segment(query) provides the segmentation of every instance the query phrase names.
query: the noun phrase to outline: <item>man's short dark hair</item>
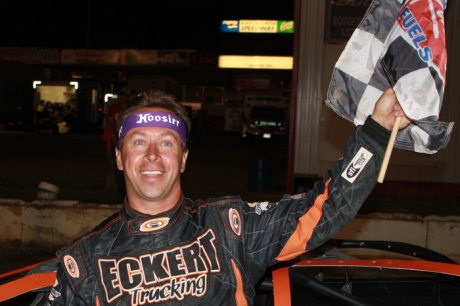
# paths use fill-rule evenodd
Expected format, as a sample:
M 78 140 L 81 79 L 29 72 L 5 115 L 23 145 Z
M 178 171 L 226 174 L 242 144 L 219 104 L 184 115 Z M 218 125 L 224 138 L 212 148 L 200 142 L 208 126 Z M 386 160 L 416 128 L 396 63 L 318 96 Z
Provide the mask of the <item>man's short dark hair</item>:
M 124 119 L 133 113 L 137 110 L 143 108 L 160 108 L 171 111 L 181 119 L 185 123 L 187 133 L 186 138 L 188 139 L 190 134 L 191 126 L 191 120 L 186 110 L 183 105 L 176 101 L 174 96 L 161 91 L 155 90 L 151 90 L 147 91 L 144 91 L 133 97 L 129 103 L 129 106 L 120 112 L 118 120 L 118 131 Z M 182 144 L 183 150 L 187 150 L 187 146 L 186 141 L 182 140 Z M 121 148 L 122 141 L 119 141 L 119 148 Z

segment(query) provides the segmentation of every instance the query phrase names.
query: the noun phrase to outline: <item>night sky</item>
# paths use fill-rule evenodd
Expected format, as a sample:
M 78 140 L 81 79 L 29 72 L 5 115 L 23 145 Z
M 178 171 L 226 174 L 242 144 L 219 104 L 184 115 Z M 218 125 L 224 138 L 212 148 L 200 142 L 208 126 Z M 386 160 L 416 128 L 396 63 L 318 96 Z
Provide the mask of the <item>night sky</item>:
M 229 41 L 225 35 L 235 35 L 235 33 L 219 33 L 220 21 L 224 19 L 266 19 L 293 20 L 294 12 L 294 0 L 279 0 L 275 1 L 259 0 L 236 0 L 232 1 L 206 0 L 167 0 L 163 1 L 153 0 L 136 1 L 82 0 L 70 1 L 64 0 L 22 1 L 7 0 L 0 2 L 0 11 L 2 15 L 0 22 L 0 47 L 39 47 L 62 48 L 107 48 L 170 49 L 191 49 L 209 52 L 221 52 L 223 47 L 222 41 Z

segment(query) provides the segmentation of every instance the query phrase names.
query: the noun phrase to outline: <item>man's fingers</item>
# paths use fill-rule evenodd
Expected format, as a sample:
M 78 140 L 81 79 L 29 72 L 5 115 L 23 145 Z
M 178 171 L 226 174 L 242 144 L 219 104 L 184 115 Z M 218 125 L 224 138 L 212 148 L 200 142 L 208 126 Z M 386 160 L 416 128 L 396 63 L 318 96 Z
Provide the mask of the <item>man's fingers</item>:
M 404 111 L 399 103 L 400 102 L 396 102 L 393 107 L 393 109 L 395 116 L 399 117 L 404 116 L 405 116 L 405 112 Z
M 395 93 L 392 87 L 387 88 L 384 92 L 384 94 L 395 94 Z

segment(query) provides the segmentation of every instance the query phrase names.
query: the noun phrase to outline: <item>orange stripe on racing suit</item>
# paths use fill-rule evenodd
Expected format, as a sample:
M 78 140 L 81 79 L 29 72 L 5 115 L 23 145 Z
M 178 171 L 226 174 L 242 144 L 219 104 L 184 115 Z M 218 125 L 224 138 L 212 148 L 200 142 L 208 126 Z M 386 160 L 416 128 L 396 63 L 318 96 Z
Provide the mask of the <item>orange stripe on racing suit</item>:
M 324 192 L 317 197 L 312 207 L 308 211 L 305 215 L 300 218 L 295 231 L 294 231 L 280 253 L 276 258 L 279 261 L 284 261 L 289 260 L 305 252 L 306 246 L 308 242 L 312 235 L 314 229 L 318 223 L 322 215 L 322 208 L 324 203 L 328 197 L 328 186 L 331 180 L 332 179 L 328 179 L 325 184 L 325 188 Z
M 234 261 L 234 259 L 231 259 L 231 262 L 233 270 L 235 275 L 236 281 L 236 288 L 235 295 L 236 305 L 241 306 L 247 306 L 248 304 L 244 294 L 243 286 L 243 282 L 241 273 Z

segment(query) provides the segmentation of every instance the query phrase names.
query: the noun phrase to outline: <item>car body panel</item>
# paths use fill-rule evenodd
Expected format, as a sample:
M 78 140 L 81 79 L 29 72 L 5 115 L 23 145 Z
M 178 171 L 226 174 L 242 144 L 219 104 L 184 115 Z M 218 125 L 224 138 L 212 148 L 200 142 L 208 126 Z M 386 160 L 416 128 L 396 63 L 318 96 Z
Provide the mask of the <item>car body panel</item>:
M 460 265 L 441 254 L 418 246 L 400 242 L 378 241 L 330 240 L 322 246 L 291 261 L 279 265 L 267 272 L 267 277 L 258 283 L 254 305 L 259 306 L 265 305 L 284 306 L 309 304 L 314 305 L 428 305 L 457 305 L 460 300 Z M 47 296 L 55 282 L 58 263 L 56 259 L 44 262 L 0 275 L 0 305 L 30 305 L 30 302 L 39 300 Z M 390 249 L 393 253 L 406 257 L 410 255 L 417 259 L 383 258 L 374 259 L 370 258 L 359 259 L 348 255 L 346 250 L 360 248 L 365 252 L 367 247 L 371 249 Z M 18 297 L 25 296 L 21 303 L 17 302 Z

